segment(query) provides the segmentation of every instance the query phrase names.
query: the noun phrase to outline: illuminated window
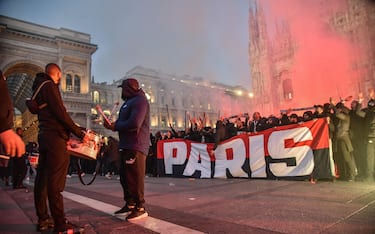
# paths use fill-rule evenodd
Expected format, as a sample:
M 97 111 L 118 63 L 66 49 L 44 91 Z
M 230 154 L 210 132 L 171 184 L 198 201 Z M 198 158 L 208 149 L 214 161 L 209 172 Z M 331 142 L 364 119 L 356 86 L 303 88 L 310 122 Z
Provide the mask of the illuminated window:
M 100 95 L 98 91 L 93 91 L 93 102 L 97 104 L 98 102 L 99 104 L 100 96 Z
M 155 97 L 152 95 L 150 99 L 151 104 L 152 103 L 155 103 Z
M 165 116 L 161 116 L 161 127 L 167 127 L 167 120 Z
M 153 127 L 157 127 L 158 125 L 158 116 L 154 114 L 153 114 L 151 118 L 151 126 Z
M 66 92 L 70 92 L 74 91 L 72 89 L 73 85 L 72 76 L 69 74 L 67 74 L 66 77 Z
M 77 75 L 75 75 L 74 78 L 74 92 L 76 93 L 80 93 L 80 80 L 81 80 L 79 76 Z

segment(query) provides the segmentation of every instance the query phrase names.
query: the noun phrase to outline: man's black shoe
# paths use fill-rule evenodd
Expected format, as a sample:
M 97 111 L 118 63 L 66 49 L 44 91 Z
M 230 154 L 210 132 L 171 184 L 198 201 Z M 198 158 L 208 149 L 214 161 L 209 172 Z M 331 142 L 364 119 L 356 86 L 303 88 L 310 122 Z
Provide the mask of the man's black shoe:
M 139 208 L 134 208 L 130 214 L 126 217 L 126 220 L 131 221 L 141 219 L 149 216 L 148 215 L 148 214 L 146 210 L 144 209 L 146 208 L 141 207 Z
M 73 224 L 68 221 L 66 221 L 66 223 L 62 225 L 56 226 L 55 227 L 53 231 L 54 233 L 63 234 L 79 234 L 84 233 L 84 228 L 82 227 L 78 227 L 77 225 Z
M 75 227 L 73 228 L 69 228 L 59 231 L 55 231 L 54 229 L 54 233 L 63 234 L 83 234 L 84 232 L 84 228 L 82 227 Z
M 127 214 L 133 210 L 135 206 L 127 205 L 124 206 L 124 207 L 119 210 L 113 213 L 116 215 L 125 215 Z
M 37 225 L 37 231 L 40 232 L 48 230 L 54 228 L 54 222 L 52 218 L 47 218 L 47 219 L 39 221 Z

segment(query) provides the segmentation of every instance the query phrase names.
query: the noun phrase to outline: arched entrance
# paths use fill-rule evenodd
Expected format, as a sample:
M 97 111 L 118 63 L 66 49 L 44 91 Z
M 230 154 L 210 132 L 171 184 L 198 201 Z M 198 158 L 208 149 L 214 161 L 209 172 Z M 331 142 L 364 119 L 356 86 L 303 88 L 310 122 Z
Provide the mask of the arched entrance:
M 37 65 L 25 62 L 19 62 L 9 66 L 4 70 L 4 74 L 7 78 L 7 82 L 9 90 L 10 95 L 15 109 L 15 127 L 20 127 L 24 129 L 23 138 L 25 142 L 37 142 L 37 119 L 36 115 L 32 115 L 27 109 L 25 103 L 25 99 L 31 97 L 32 93 L 31 88 L 36 74 L 43 71 L 43 68 Z

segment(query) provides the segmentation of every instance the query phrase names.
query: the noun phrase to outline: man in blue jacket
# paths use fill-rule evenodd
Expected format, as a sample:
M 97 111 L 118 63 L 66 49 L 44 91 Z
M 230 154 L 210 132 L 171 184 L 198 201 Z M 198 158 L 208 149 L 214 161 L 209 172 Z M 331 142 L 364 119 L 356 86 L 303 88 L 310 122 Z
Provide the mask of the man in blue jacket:
M 124 79 L 122 84 L 117 87 L 122 87 L 122 98 L 124 102 L 121 107 L 117 121 L 113 123 L 104 123 L 105 127 L 114 131 L 118 131 L 119 137 L 119 150 L 121 163 L 120 168 L 120 180 L 124 193 L 125 206 L 119 210 L 114 213 L 120 215 L 131 213 L 127 216 L 127 220 L 135 220 L 149 216 L 144 207 L 145 200 L 144 197 L 144 182 L 146 157 L 149 149 L 150 119 L 150 109 L 148 101 L 142 89 L 140 89 L 138 81 L 132 78 Z

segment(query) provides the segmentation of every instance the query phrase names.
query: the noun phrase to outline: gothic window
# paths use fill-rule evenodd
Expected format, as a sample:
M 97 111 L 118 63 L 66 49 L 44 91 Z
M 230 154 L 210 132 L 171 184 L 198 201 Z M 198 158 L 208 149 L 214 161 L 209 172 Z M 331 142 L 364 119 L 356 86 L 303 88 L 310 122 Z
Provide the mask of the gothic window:
M 81 87 L 80 82 L 81 80 L 79 76 L 77 75 L 75 75 L 74 78 L 74 92 L 76 93 L 80 93 L 80 85 Z
M 284 100 L 292 100 L 293 98 L 293 94 L 294 96 L 293 92 L 292 81 L 291 79 L 287 79 L 283 81 L 283 92 Z
M 65 81 L 66 85 L 66 92 L 72 92 L 73 90 L 73 83 L 72 76 L 69 74 L 67 74 L 66 77 L 66 83 Z

